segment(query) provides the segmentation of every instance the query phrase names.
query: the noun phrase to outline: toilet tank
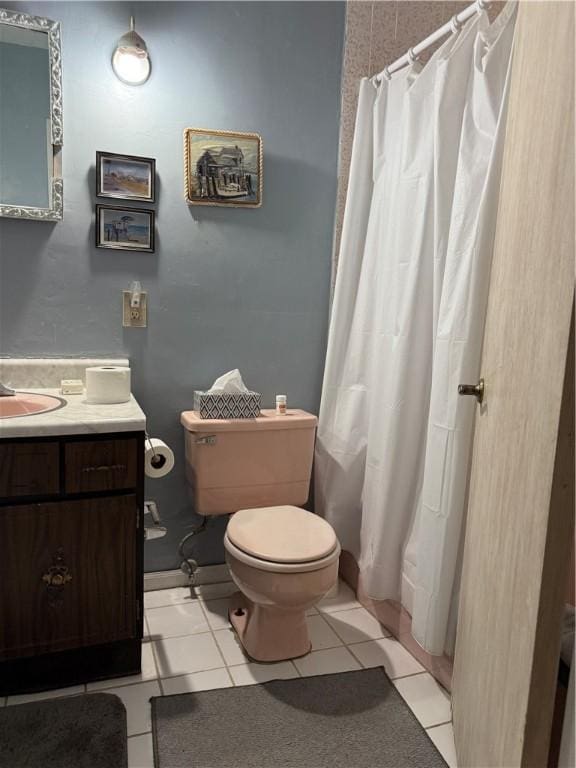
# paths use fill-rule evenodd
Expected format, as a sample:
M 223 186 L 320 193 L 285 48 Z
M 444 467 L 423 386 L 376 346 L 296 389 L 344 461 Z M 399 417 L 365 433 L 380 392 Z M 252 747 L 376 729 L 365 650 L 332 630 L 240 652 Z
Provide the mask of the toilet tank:
M 308 498 L 317 417 L 299 409 L 289 409 L 286 415 L 277 416 L 275 410 L 262 410 L 260 416 L 254 419 L 232 420 L 201 419 L 196 411 L 186 411 L 181 414 L 181 422 L 185 430 L 186 464 L 187 479 L 193 490 L 196 513 L 204 515 L 228 514 L 246 508 L 304 504 Z

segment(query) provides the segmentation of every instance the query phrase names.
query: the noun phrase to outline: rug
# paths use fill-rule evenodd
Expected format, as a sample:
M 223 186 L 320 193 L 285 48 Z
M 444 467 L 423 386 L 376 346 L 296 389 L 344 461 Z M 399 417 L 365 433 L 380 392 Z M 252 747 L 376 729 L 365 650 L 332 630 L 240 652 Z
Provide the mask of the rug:
M 152 698 L 153 737 L 156 768 L 444 768 L 447 764 L 381 667 L 365 670 L 269 682 L 263 684 Z
M 127 768 L 127 738 L 126 711 L 120 699 L 113 694 L 97 693 L 7 706 L 0 709 L 0 768 Z

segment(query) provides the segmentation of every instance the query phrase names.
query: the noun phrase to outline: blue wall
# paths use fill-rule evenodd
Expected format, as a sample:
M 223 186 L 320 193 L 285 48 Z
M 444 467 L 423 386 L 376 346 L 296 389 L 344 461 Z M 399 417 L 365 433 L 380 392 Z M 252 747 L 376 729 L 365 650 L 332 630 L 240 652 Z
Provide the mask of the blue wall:
M 178 468 L 166 479 L 148 482 L 147 497 L 156 499 L 170 535 L 146 545 L 148 571 L 178 567 L 177 542 L 195 521 L 185 482 L 180 410 L 192 408 L 192 390 L 207 387 L 221 372 L 239 366 L 249 387 L 263 392 L 264 406 L 272 406 L 276 392 L 287 393 L 289 404 L 318 412 L 327 329 L 332 231 L 336 193 L 341 61 L 344 30 L 344 4 L 335 2 L 194 2 L 92 3 L 24 2 L 5 5 L 62 21 L 64 76 L 64 169 L 65 213 L 63 223 L 51 224 L 0 219 L 0 351 L 7 356 L 39 356 L 126 353 L 133 367 L 133 391 L 147 414 L 150 433 L 166 440 L 175 450 Z M 264 205 L 254 210 L 186 206 L 183 197 L 182 131 L 187 126 L 260 132 L 264 143 Z M 96 149 L 157 158 L 157 248 L 154 254 L 118 252 L 94 248 L 94 163 Z M 148 44 L 153 66 L 151 78 L 144 86 L 130 88 L 116 80 L 109 61 L 115 40 L 126 31 L 130 12 L 136 16 L 136 28 Z M 149 326 L 146 330 L 121 328 L 121 291 L 137 278 L 149 293 Z M 223 562 L 222 531 L 226 520 L 215 520 L 199 540 L 194 554 L 202 564 Z

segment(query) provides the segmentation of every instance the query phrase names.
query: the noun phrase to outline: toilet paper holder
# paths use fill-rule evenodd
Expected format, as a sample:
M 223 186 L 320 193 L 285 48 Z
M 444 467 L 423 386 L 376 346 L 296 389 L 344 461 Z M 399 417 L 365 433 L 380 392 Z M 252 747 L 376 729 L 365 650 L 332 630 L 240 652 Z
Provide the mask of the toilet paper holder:
M 166 461 L 165 457 L 158 454 L 156 452 L 153 444 L 148 433 L 146 431 L 145 436 L 146 442 L 149 444 L 153 455 L 151 462 L 154 467 L 158 469 L 164 465 Z M 157 515 L 157 509 L 156 512 Z
M 167 531 L 166 527 L 160 525 L 161 521 L 156 502 L 152 500 L 148 500 L 144 502 L 144 516 L 151 518 L 152 524 L 151 526 L 144 525 L 144 536 L 145 540 L 150 540 L 160 538 L 166 535 Z

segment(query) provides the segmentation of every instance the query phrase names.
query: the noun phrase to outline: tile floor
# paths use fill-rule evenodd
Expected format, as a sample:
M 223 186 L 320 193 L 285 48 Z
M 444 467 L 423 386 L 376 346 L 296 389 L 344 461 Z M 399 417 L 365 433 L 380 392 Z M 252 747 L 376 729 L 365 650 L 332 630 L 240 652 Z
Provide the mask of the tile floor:
M 232 583 L 200 586 L 193 600 L 187 587 L 145 593 L 145 614 L 146 636 L 143 644 L 142 671 L 139 675 L 35 694 L 9 697 L 0 703 L 7 706 L 35 699 L 75 695 L 104 690 L 117 694 L 125 704 L 127 712 L 129 768 L 153 768 L 152 743 L 149 698 L 155 696 L 259 683 L 274 679 L 333 673 L 382 665 L 451 768 L 456 767 L 449 696 L 412 656 L 357 602 L 353 593 L 344 583 L 340 583 L 337 594 L 322 601 L 308 613 L 309 628 L 312 642 L 312 652 L 304 658 L 268 665 L 252 664 L 244 655 L 227 621 L 227 598 L 235 589 Z

